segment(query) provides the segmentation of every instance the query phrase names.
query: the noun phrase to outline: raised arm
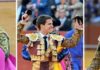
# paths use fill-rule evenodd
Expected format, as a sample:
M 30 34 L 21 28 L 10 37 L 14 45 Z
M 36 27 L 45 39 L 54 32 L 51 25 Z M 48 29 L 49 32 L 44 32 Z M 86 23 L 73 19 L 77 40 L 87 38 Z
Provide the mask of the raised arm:
M 75 47 L 78 42 L 80 38 L 83 33 L 83 21 L 82 17 L 76 16 L 73 20 L 73 26 L 75 30 L 74 34 L 73 35 L 70 39 L 64 39 L 62 43 L 62 47 L 67 47 L 72 48 L 70 47 Z
M 17 41 L 25 44 L 28 44 L 29 40 L 28 37 L 26 37 L 23 33 L 24 24 L 19 23 L 17 27 Z
M 82 3 L 77 3 L 74 5 L 68 6 L 68 9 L 78 9 L 82 8 Z
M 76 46 L 76 45 L 78 42 L 83 32 L 82 30 L 76 30 L 72 37 L 69 39 L 64 39 L 61 45 L 64 47 L 70 48 Z

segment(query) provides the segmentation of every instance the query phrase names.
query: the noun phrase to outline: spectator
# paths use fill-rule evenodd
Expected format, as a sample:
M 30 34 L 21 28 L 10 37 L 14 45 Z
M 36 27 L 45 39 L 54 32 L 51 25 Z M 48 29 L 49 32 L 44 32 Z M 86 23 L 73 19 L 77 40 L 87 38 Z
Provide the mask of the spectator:
M 69 5 L 66 9 L 67 10 L 72 10 L 72 18 L 74 18 L 76 16 L 83 16 L 83 4 L 78 0 L 71 0 L 71 4 L 73 5 Z
M 28 8 L 32 8 L 34 11 L 33 10 L 34 13 L 35 18 L 36 17 L 42 14 L 52 15 L 51 14 L 51 9 L 50 11 L 49 1 L 47 0 L 34 0 L 30 1 L 32 2 L 29 6 L 28 4 Z
M 66 15 L 67 16 L 69 16 L 69 11 L 66 11 L 67 6 L 69 6 L 69 0 L 65 0 L 61 1 L 61 4 L 57 5 L 57 11 L 62 10 L 60 9 L 65 9 Z
M 67 18 L 65 9 L 61 9 L 57 12 L 59 12 L 59 18 L 61 25 L 57 27 L 60 28 L 57 30 L 63 31 L 67 31 L 71 30 L 71 20 Z

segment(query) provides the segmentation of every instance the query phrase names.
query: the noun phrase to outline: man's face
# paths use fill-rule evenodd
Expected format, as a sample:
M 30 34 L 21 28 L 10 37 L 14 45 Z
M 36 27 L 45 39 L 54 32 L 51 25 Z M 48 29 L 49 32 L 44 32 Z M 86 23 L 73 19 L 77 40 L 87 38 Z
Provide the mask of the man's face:
M 59 16 L 60 18 L 64 18 L 66 15 L 64 10 L 60 10 L 59 12 Z
M 53 23 L 52 19 L 47 19 L 44 25 L 41 25 L 41 29 L 44 31 L 46 32 L 44 33 L 49 33 L 53 31 Z

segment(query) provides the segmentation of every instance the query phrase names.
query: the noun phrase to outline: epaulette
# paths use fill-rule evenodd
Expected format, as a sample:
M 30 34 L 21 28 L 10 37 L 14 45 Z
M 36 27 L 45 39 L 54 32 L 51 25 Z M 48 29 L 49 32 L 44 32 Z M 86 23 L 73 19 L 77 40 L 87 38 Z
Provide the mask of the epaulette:
M 98 41 L 100 41 L 100 37 L 99 35 Z
M 36 41 L 39 37 L 38 38 L 38 33 L 29 33 L 31 34 L 26 34 L 26 35 L 29 39 L 31 41 Z
M 50 34 L 50 37 L 55 40 L 60 41 L 61 41 L 65 38 L 63 36 L 55 34 Z

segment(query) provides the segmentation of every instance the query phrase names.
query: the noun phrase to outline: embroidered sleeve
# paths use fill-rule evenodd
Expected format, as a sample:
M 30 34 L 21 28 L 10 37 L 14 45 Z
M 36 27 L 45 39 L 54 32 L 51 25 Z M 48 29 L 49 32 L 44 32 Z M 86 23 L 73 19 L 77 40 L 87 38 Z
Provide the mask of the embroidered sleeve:
M 70 47 L 70 48 L 75 46 L 78 42 L 82 34 L 82 31 L 78 30 L 76 30 L 72 37 L 69 39 L 64 39 L 61 45 L 63 46 L 61 47 Z
M 20 42 L 24 44 L 28 44 L 29 40 L 29 38 L 24 35 L 21 35 L 18 39 L 17 41 Z
M 20 36 L 20 38 L 18 38 L 18 41 L 22 43 L 27 44 L 30 42 L 28 41 L 36 41 L 38 38 L 38 34 L 34 33 L 30 33 L 25 35 Z
M 4 33 L 0 33 L 0 48 L 2 48 L 5 53 L 6 57 L 8 57 L 10 50 L 9 40 L 8 36 Z
M 18 34 L 21 34 L 23 30 L 24 26 L 24 24 L 19 23 L 18 22 L 17 29 Z

